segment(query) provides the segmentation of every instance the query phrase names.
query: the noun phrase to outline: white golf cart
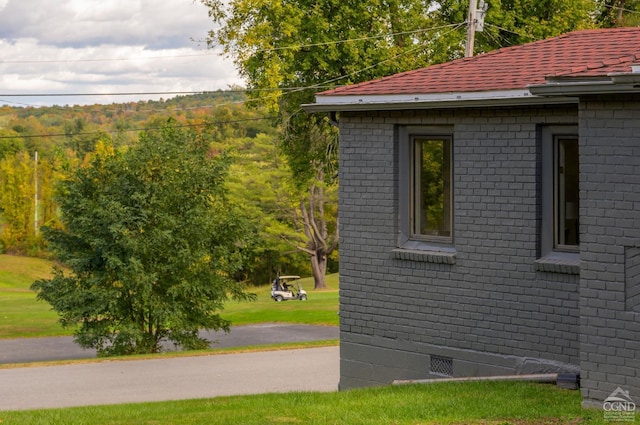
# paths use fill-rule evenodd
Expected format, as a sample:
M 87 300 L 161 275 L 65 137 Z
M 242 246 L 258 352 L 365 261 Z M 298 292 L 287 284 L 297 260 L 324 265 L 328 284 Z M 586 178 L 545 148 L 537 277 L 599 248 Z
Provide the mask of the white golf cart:
M 298 276 L 288 275 L 290 276 L 280 276 L 275 279 L 272 284 L 271 297 L 277 302 L 289 300 L 299 300 L 303 301 L 307 300 L 307 293 L 302 288 L 300 282 L 294 282 L 301 278 Z M 293 283 L 297 283 L 297 292 L 294 288 Z

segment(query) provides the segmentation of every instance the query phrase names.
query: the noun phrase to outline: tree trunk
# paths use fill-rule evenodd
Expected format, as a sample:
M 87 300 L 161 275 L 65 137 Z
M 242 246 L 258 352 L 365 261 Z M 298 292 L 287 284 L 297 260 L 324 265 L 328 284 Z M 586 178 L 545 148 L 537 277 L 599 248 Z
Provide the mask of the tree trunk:
M 311 256 L 311 262 L 312 270 L 314 278 L 314 289 L 323 289 L 327 288 L 325 278 L 326 274 L 327 260 L 327 256 L 322 252 L 318 252 Z
M 327 266 L 327 260 L 332 251 L 337 248 L 338 238 L 337 225 L 334 233 L 330 235 L 328 229 L 328 225 L 325 215 L 325 203 L 328 202 L 322 185 L 323 177 L 322 172 L 319 172 L 317 177 L 319 184 L 312 184 L 308 195 L 306 199 L 301 199 L 298 207 L 302 224 L 301 226 L 306 238 L 306 247 L 296 246 L 297 249 L 309 254 L 314 278 L 314 289 L 322 289 L 326 288 L 326 283 L 325 278 Z
M 621 0 L 617 2 L 617 14 L 615 20 L 614 26 L 617 27 L 623 27 L 624 25 L 624 20 L 623 22 L 624 17 L 623 13 L 625 9 L 626 5 L 626 0 Z

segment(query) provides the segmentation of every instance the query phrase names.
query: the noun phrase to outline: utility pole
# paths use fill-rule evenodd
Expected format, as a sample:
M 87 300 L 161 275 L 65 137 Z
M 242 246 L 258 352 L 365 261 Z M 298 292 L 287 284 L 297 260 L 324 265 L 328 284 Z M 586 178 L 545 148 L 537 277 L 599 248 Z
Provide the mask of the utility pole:
M 465 49 L 465 57 L 472 57 L 474 53 L 475 33 L 476 29 L 475 26 L 476 22 L 477 0 L 469 0 L 469 10 L 467 24 L 467 35 Z
M 478 6 L 478 0 L 470 0 L 467 27 L 467 36 L 465 50 L 465 57 L 472 57 L 474 54 L 475 32 L 482 32 L 484 25 L 484 18 L 489 5 L 482 0 L 479 1 L 479 9 Z
M 38 207 L 39 209 L 38 200 L 38 189 L 39 191 L 38 184 L 38 153 L 36 150 L 35 154 L 34 169 L 34 189 L 35 194 L 34 199 L 35 206 L 34 207 L 34 232 L 37 236 L 39 231 L 38 220 Z

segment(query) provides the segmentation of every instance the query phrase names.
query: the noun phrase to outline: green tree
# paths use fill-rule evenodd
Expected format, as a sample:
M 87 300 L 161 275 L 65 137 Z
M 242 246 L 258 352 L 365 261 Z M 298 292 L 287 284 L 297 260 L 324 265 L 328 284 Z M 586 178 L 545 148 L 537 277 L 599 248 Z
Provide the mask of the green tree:
M 231 57 L 240 73 L 247 80 L 249 105 L 266 105 L 281 129 L 281 148 L 285 154 L 299 193 L 306 193 L 300 205 L 328 206 L 328 199 L 318 200 L 314 188 L 335 186 L 338 135 L 325 114 L 306 114 L 299 109 L 302 104 L 314 102 L 314 93 L 340 85 L 364 81 L 457 58 L 463 56 L 468 0 L 342 0 L 230 0 L 202 0 L 217 28 L 209 33 L 208 42 L 210 46 L 222 46 L 224 54 Z M 478 41 L 478 51 L 485 51 L 530 40 L 529 36 L 541 38 L 592 25 L 593 0 L 488 0 L 489 10 L 486 21 L 490 28 Z M 318 243 L 315 237 L 323 224 L 313 220 L 325 215 L 318 210 L 310 216 L 309 228 L 314 230 L 308 237 L 306 246 L 299 248 L 310 254 L 317 287 L 324 286 L 314 263 L 322 263 L 322 252 L 310 248 L 322 246 L 331 247 L 332 243 Z M 338 229 L 334 219 L 326 228 Z M 338 239 L 335 233 L 326 235 L 328 240 Z
M 603 27 L 612 27 L 635 26 L 640 25 L 640 0 L 596 0 L 598 7 L 597 22 Z
M 53 278 L 34 282 L 32 288 L 59 313 L 63 326 L 76 328 L 75 337 L 80 346 L 96 348 L 101 355 L 153 352 L 160 350 L 162 340 L 168 340 L 187 349 L 204 347 L 207 342 L 198 335 L 199 329 L 228 330 L 231 323 L 218 314 L 228 299 L 251 299 L 240 284 L 229 277 L 243 265 L 253 230 L 236 207 L 226 200 L 224 182 L 228 167 L 227 157 L 211 155 L 206 141 L 190 132 L 167 125 L 162 131 L 143 133 L 138 144 L 121 154 L 100 142 L 90 166 L 78 170 L 72 178 L 62 183 L 59 198 L 63 228 L 45 228 L 43 233 L 59 259 L 71 271 L 66 273 L 60 268 L 55 269 Z
M 17 133 L 11 130 L 0 128 L 0 160 L 8 156 L 13 155 L 23 150 L 24 150 L 24 144 L 22 140 Z
M 503 47 L 518 45 L 555 36 L 575 30 L 595 27 L 593 18 L 596 9 L 595 0 L 485 0 L 487 7 L 484 30 L 476 33 L 475 53 L 484 53 Z M 439 0 L 433 2 L 433 9 L 431 15 L 434 25 L 443 25 L 463 22 L 468 19 L 469 0 Z M 442 62 L 463 57 L 465 48 L 466 32 L 458 31 L 450 33 L 435 42 L 433 62 Z
M 242 204 L 245 212 L 258 227 L 256 254 L 250 276 L 253 283 L 260 284 L 272 281 L 276 274 L 286 274 L 309 275 L 311 271 L 307 255 L 293 248 L 288 241 L 297 240 L 300 234 L 294 226 L 291 213 L 296 208 L 291 203 L 289 176 L 285 161 L 278 152 L 275 131 L 272 127 L 268 133 L 261 133 L 254 137 L 232 137 L 212 145 L 215 150 L 231 146 L 230 153 L 234 160 L 229 172 L 228 185 L 230 198 Z

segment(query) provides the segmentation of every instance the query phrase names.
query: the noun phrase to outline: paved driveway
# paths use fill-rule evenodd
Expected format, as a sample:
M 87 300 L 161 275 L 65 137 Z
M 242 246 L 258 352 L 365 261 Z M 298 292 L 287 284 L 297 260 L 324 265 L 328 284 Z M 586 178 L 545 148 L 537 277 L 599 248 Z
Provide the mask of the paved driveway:
M 201 356 L 146 360 L 105 361 L 65 365 L 47 365 L 0 368 L 0 410 L 15 410 L 184 399 L 273 392 L 308 391 L 334 391 L 338 389 L 339 373 L 339 347 L 323 347 L 308 349 L 269 351 L 237 354 L 216 354 Z M 337 339 L 339 332 L 336 327 L 276 324 L 262 324 L 233 328 L 230 334 L 219 333 L 204 335 L 215 342 L 213 347 L 227 347 Z M 36 338 L 20 340 L 0 340 L 0 364 L 95 357 L 95 351 L 81 349 L 69 338 Z
M 217 396 L 296 391 L 337 391 L 339 378 L 339 347 L 323 347 L 307 349 L 272 351 L 133 361 L 108 361 L 56 366 L 8 368 L 0 369 L 0 410 L 14 410 L 155 401 L 216 397 Z

